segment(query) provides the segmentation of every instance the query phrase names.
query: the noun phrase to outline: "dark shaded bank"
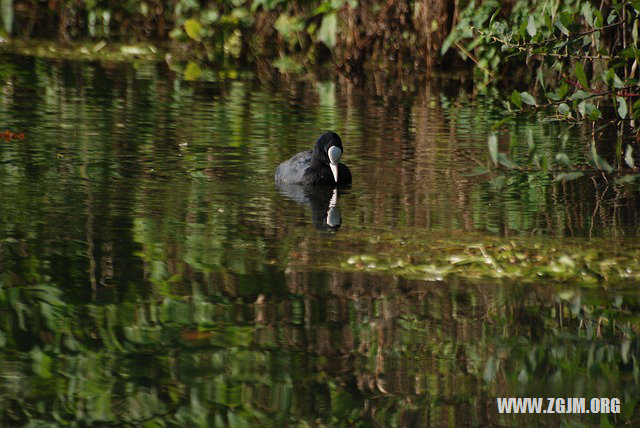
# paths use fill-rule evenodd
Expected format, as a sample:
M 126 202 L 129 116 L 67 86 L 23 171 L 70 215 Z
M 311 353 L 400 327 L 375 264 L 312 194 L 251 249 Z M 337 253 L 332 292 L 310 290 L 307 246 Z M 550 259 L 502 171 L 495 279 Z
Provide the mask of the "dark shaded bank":
M 0 43 L 34 40 L 52 41 L 96 54 L 115 45 L 150 44 L 168 60 L 196 60 L 219 66 L 265 62 L 283 72 L 297 72 L 319 64 L 331 66 L 356 81 L 362 81 L 373 72 L 382 72 L 391 77 L 406 76 L 419 79 L 431 75 L 437 66 L 448 72 L 461 66 L 475 71 L 474 78 L 480 91 L 490 83 L 506 81 L 510 92 L 514 89 L 518 92 L 510 100 L 514 106 L 542 104 L 536 97 L 554 93 L 546 107 L 558 107 L 572 88 L 582 90 L 584 97 L 608 100 L 608 96 L 615 92 L 621 99 L 613 102 L 617 109 L 637 81 L 637 63 L 640 56 L 636 24 L 640 7 L 638 2 L 597 1 L 463 0 L 341 0 L 301 2 L 294 0 L 224 0 L 213 2 L 154 0 L 134 0 L 126 2 L 1 0 Z M 579 108 L 577 117 L 600 118 L 592 107 Z M 630 99 L 622 119 L 636 109 Z M 563 116 L 571 109 L 571 102 L 558 109 Z
M 151 41 L 160 45 L 169 43 L 174 56 L 198 58 L 213 62 L 230 61 L 237 63 L 254 62 L 258 57 L 272 60 L 276 67 L 289 71 L 303 64 L 334 62 L 345 73 L 356 77 L 367 63 L 393 71 L 420 70 L 438 63 L 440 56 L 440 47 L 453 25 L 458 3 L 441 0 L 408 1 L 404 0 L 344 0 L 303 2 L 284 0 L 226 0 L 215 2 L 199 2 L 159 0 L 137 0 L 126 2 L 107 2 L 3 0 L 0 34 L 13 39 L 56 40 L 62 44 L 107 42 L 128 43 Z

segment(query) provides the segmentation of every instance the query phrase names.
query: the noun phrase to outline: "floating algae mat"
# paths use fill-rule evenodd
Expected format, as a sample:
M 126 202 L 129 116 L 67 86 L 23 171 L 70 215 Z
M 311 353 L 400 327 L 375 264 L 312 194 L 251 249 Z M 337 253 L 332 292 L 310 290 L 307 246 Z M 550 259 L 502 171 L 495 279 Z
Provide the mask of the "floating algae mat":
M 583 286 L 627 286 L 636 284 L 640 279 L 640 245 L 631 242 L 622 244 L 618 241 L 600 240 L 537 238 L 511 238 L 479 237 L 475 240 L 467 235 L 456 238 L 440 237 L 436 234 L 421 236 L 399 232 L 364 237 L 360 254 L 341 257 L 340 269 L 397 275 L 413 279 L 442 280 L 452 277 L 459 277 L 469 280 L 502 279 L 523 282 L 555 282 Z M 336 237 L 336 241 L 349 240 L 357 242 L 356 236 L 344 234 Z

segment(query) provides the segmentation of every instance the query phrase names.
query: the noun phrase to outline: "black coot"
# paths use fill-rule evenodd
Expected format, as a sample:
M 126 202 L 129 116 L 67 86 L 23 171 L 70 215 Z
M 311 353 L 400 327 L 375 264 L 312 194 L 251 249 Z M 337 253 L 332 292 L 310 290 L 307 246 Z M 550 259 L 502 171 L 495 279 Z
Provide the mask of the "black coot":
M 290 159 L 280 164 L 275 171 L 275 178 L 276 182 L 293 184 L 310 185 L 326 185 L 339 186 L 351 184 L 352 179 L 350 171 L 347 166 L 339 162 L 343 149 L 342 142 L 338 134 L 331 132 L 326 132 L 320 136 L 317 140 L 313 150 L 298 153 Z

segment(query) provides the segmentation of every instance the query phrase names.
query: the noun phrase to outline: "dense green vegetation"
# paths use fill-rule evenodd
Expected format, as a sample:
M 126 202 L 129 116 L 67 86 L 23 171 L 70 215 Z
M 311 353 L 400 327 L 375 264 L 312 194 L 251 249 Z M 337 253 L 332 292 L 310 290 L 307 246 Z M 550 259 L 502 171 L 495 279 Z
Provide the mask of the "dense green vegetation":
M 505 108 L 505 117 L 494 125 L 498 131 L 508 125 L 515 115 L 528 112 L 539 112 L 539 120 L 554 120 L 567 121 L 588 129 L 591 142 L 584 161 L 572 162 L 558 145 L 554 159 L 541 159 L 536 153 L 536 147 L 530 147 L 528 160 L 523 163 L 513 162 L 511 149 L 506 153 L 498 153 L 497 138 L 490 138 L 488 143 L 493 162 L 506 169 L 532 172 L 531 168 L 548 174 L 553 161 L 563 166 L 565 173 L 555 175 L 564 180 L 576 179 L 589 172 L 600 171 L 610 174 L 617 170 L 617 182 L 632 182 L 639 175 L 623 173 L 636 171 L 634 151 L 636 130 L 635 122 L 640 116 L 640 101 L 638 97 L 638 23 L 640 2 L 615 1 L 609 2 L 573 1 L 537 1 L 534 5 L 521 1 L 508 5 L 508 16 L 503 15 L 505 5 L 497 1 L 484 1 L 476 8 L 468 8 L 462 11 L 459 22 L 441 47 L 444 53 L 454 45 L 462 55 L 474 61 L 476 74 L 482 88 L 493 80 L 511 74 L 505 85 L 507 94 L 502 101 Z M 606 145 L 598 145 L 596 140 L 604 136 L 609 140 Z
M 348 71 L 360 71 L 364 61 L 380 54 L 382 62 L 390 62 L 384 58 L 390 55 L 409 64 L 418 59 L 419 46 L 409 48 L 415 44 L 421 45 L 417 32 L 413 27 L 412 13 L 417 9 L 401 2 L 386 3 L 381 1 L 363 2 L 344 0 L 302 2 L 286 0 L 225 0 L 214 2 L 199 2 L 192 0 L 169 1 L 163 0 L 155 1 L 139 0 L 124 2 L 90 1 L 50 1 L 52 2 L 3 0 L 3 33 L 15 39 L 56 39 L 63 43 L 102 41 L 128 43 L 144 41 L 171 42 L 171 51 L 174 56 L 195 58 L 219 64 L 227 62 L 240 63 L 253 62 L 266 59 L 280 69 L 289 71 L 299 69 L 301 65 L 325 61 L 333 57 Z M 427 12 L 422 21 L 428 20 L 432 12 Z M 98 44 L 93 50 L 100 50 L 104 44 Z M 367 25 L 366 21 L 377 22 L 374 26 Z
M 441 56 L 454 47 L 464 60 L 472 60 L 479 73 L 490 79 L 515 73 L 523 78 L 522 84 L 536 83 L 541 94 L 556 93 L 551 99 L 560 107 L 568 89 L 555 90 L 571 75 L 575 82 L 568 87 L 581 86 L 586 93 L 592 85 L 603 92 L 628 86 L 635 73 L 632 64 L 636 58 L 638 1 L 539 0 L 468 0 L 457 2 L 413 0 L 375 1 L 340 0 L 303 2 L 288 0 L 222 0 L 217 2 L 137 0 L 127 2 L 4 0 L 0 3 L 2 11 L 2 34 L 13 39 L 56 39 L 64 43 L 79 41 L 131 43 L 145 41 L 172 41 L 176 52 L 189 50 L 188 56 L 219 62 L 229 58 L 242 61 L 273 60 L 278 64 L 295 62 L 310 63 L 332 59 L 347 73 L 361 72 L 364 62 L 393 69 L 412 69 L 414 74 L 425 74 L 423 66 L 441 62 Z M 532 98 L 513 95 L 513 105 L 533 104 Z M 579 116 L 599 116 L 591 107 L 582 107 Z M 561 115 L 568 114 L 564 106 L 558 108 Z

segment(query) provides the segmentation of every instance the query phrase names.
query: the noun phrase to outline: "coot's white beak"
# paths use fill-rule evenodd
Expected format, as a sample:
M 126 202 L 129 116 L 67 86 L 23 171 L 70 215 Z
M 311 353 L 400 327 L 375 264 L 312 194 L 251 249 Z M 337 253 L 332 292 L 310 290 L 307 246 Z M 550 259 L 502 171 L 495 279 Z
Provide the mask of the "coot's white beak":
M 342 154 L 342 150 L 335 146 L 331 146 L 328 151 L 328 154 L 330 162 L 330 167 L 334 177 L 336 184 L 338 181 L 338 167 L 340 158 Z

